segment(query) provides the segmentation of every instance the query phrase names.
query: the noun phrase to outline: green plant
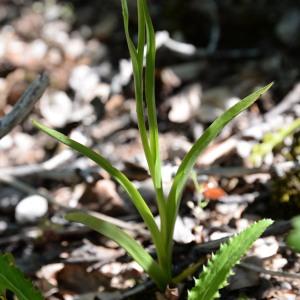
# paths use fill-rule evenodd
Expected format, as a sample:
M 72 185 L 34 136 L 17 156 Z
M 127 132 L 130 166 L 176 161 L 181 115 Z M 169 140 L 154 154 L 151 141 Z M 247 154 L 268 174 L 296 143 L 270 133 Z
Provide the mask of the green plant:
M 292 219 L 292 224 L 293 228 L 292 229 L 288 235 L 287 239 L 287 243 L 291 248 L 297 252 L 300 252 L 300 216 L 298 216 Z
M 284 140 L 289 136 L 295 133 L 300 127 L 300 118 L 298 118 L 291 123 L 281 128 L 275 132 L 269 132 L 264 135 L 261 143 L 259 143 L 253 146 L 250 157 L 250 161 L 257 167 L 261 165 L 265 156 L 273 150 L 274 148 L 283 143 Z
M 19 300 L 43 300 L 41 293 L 36 289 L 34 287 L 30 281 L 24 277 L 23 273 L 16 267 L 15 268 L 13 257 L 9 254 L 0 255 L 0 299 L 6 299 L 6 291 L 9 290 L 17 296 Z
M 122 7 L 125 33 L 132 62 L 136 100 L 136 108 L 139 131 L 150 173 L 155 188 L 160 219 L 160 229 L 156 224 L 153 214 L 132 182 L 120 171 L 115 168 L 100 154 L 60 133 L 33 120 L 34 125 L 45 133 L 91 159 L 108 172 L 127 192 L 149 230 L 157 253 L 157 261 L 151 257 L 141 245 L 126 233 L 117 227 L 105 221 L 83 212 L 67 213 L 66 220 L 83 223 L 115 241 L 121 246 L 138 262 L 154 281 L 160 289 L 164 289 L 168 283 L 172 282 L 172 252 L 174 227 L 179 208 L 181 196 L 185 185 L 189 177 L 190 172 L 195 164 L 198 156 L 207 146 L 232 119 L 250 106 L 273 85 L 271 83 L 248 96 L 232 107 L 210 125 L 185 156 L 174 178 L 169 195 L 166 197 L 163 190 L 161 174 L 161 164 L 158 137 L 158 128 L 154 92 L 155 55 L 156 55 L 154 30 L 145 0 L 137 0 L 138 22 L 138 39 L 136 47 L 130 37 L 128 8 L 126 0 L 122 0 Z M 146 107 L 146 114 L 143 112 Z
M 230 239 L 227 243 L 222 245 L 220 249 L 211 259 L 200 275 L 199 279 L 196 280 L 195 286 L 189 293 L 188 300 L 211 300 L 219 297 L 219 289 L 226 286 L 228 277 L 233 274 L 232 269 L 254 242 L 273 221 L 266 219 L 253 224 L 243 231 Z

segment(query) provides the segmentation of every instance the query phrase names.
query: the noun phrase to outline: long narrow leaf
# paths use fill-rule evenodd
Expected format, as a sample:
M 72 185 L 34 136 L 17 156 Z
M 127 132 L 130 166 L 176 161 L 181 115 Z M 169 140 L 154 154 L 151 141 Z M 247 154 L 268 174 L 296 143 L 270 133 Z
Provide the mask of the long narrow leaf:
M 128 9 L 127 0 L 122 0 L 122 9 L 124 24 L 125 33 L 128 46 L 132 63 L 134 79 L 135 90 L 137 119 L 142 143 L 149 168 L 151 174 L 155 173 L 154 172 L 154 163 L 148 139 L 148 135 L 145 123 L 144 109 L 143 98 L 143 76 L 142 78 L 143 70 L 143 50 L 141 50 L 141 44 L 145 38 L 140 36 L 139 35 L 139 39 L 138 52 L 131 39 L 129 31 L 129 16 Z M 141 26 L 144 26 L 144 22 L 142 20 L 140 16 L 138 21 L 142 22 Z M 142 13 L 140 5 L 139 8 L 139 13 Z M 142 29 L 138 32 L 143 35 Z
M 200 138 L 196 142 L 190 150 L 185 156 L 176 174 L 169 194 L 168 201 L 168 219 L 170 220 L 169 225 L 169 235 L 173 236 L 173 230 L 178 209 L 182 192 L 188 178 L 189 174 L 197 160 L 198 156 L 231 120 L 254 103 L 257 99 L 269 89 L 274 84 L 272 83 L 256 91 L 240 101 L 224 113 L 219 117 L 208 127 Z
M 274 221 L 267 219 L 255 223 L 231 239 L 225 244 L 221 246 L 220 250 L 214 255 L 196 281 L 195 287 L 189 292 L 188 300 L 211 300 L 217 298 L 219 295 L 218 291 L 227 284 L 227 279 L 232 273 L 232 269 L 251 246 L 254 242 L 265 230 Z
M 167 279 L 164 274 L 160 267 L 143 247 L 129 235 L 116 226 L 110 223 L 106 222 L 86 213 L 75 212 L 73 213 L 68 213 L 65 217 L 67 220 L 81 223 L 96 231 L 113 240 L 126 250 L 131 257 L 143 268 L 161 289 L 167 284 Z
M 143 3 L 142 1 L 138 1 L 137 3 L 138 13 L 138 44 L 137 49 L 138 61 L 140 68 L 140 78 L 144 77 L 143 76 L 144 53 L 145 39 L 145 23 L 144 12 Z
M 168 238 L 167 235 L 167 222 L 168 222 L 166 210 L 166 202 L 162 186 L 161 169 L 160 149 L 159 144 L 159 136 L 157 118 L 155 98 L 155 67 L 156 51 L 155 34 L 149 11 L 148 12 L 147 0 L 141 0 L 139 3 L 143 8 L 146 30 L 146 45 L 147 49 L 146 56 L 145 79 L 145 94 L 149 128 L 149 135 L 151 152 L 154 160 L 154 172 L 152 175 L 153 182 L 156 190 L 158 207 L 160 216 L 162 237 L 163 237 L 162 243 L 165 245 Z M 171 256 L 166 254 L 165 256 L 166 260 L 161 262 L 165 267 L 171 278 Z
M 63 134 L 44 125 L 36 121 L 33 121 L 33 125 L 50 136 L 63 143 L 85 156 L 89 158 L 95 162 L 105 170 L 123 187 L 130 197 L 130 198 L 140 214 L 151 233 L 155 246 L 158 247 L 158 250 L 162 248 L 160 244 L 159 230 L 155 222 L 153 214 L 136 188 L 124 174 L 120 171 L 111 165 L 109 161 L 96 152 L 85 146 L 69 138 Z
M 0 297 L 4 290 L 9 290 L 17 296 L 19 300 L 43 300 L 42 295 L 24 275 L 14 264 L 9 254 L 0 255 Z
M 142 0 L 140 3 L 143 5 L 144 17 L 146 26 L 147 48 L 146 58 L 145 79 L 145 94 L 146 98 L 148 119 L 149 125 L 150 145 L 154 159 L 155 166 L 154 181 L 156 188 L 161 188 L 161 166 L 159 146 L 159 139 L 157 119 L 155 97 L 155 64 L 156 52 L 155 35 L 154 30 L 146 2 L 146 0 Z

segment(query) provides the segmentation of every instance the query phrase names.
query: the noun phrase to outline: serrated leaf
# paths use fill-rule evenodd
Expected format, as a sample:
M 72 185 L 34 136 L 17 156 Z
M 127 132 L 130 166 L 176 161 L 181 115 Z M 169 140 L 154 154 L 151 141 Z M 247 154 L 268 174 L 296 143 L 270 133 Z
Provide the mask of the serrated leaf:
M 5 254 L 0 256 L 0 293 L 5 290 L 9 290 L 13 292 L 18 298 L 18 300 L 43 300 L 42 294 L 34 287 L 30 280 L 26 279 L 24 275 L 13 263 L 10 255 Z
M 70 221 L 74 221 L 83 224 L 105 236 L 113 240 L 126 250 L 131 257 L 144 269 L 160 288 L 163 288 L 167 283 L 167 279 L 164 274 L 160 267 L 157 263 L 141 245 L 130 236 L 122 230 L 116 226 L 110 223 L 95 217 L 89 214 L 85 213 L 77 212 L 66 214 L 65 218 Z
M 207 266 L 196 281 L 196 285 L 189 293 L 188 300 L 211 300 L 217 298 L 219 289 L 223 288 L 227 283 L 227 279 L 230 275 L 234 266 L 238 263 L 241 258 L 251 246 L 254 242 L 265 230 L 273 221 L 269 219 L 264 219 L 252 225 L 240 233 L 230 239 L 227 243 L 222 245 L 220 249 L 212 259 L 208 262 Z

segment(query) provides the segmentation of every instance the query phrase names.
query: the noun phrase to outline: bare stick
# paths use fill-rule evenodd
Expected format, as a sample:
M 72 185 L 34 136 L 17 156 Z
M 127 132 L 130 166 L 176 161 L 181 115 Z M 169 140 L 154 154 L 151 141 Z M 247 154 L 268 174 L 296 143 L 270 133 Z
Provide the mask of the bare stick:
M 28 88 L 22 96 L 14 107 L 11 112 L 10 112 L 0 120 L 0 139 L 10 132 L 16 125 L 20 123 L 26 118 L 33 108 L 35 104 L 39 99 L 47 88 L 49 84 L 49 78 L 46 73 L 42 73 Z
M 290 272 L 277 271 L 269 270 L 265 269 L 254 264 L 242 262 L 238 265 L 241 266 L 243 268 L 254 271 L 255 272 L 269 275 L 275 277 L 282 277 L 287 278 L 296 279 L 300 280 L 300 275 L 296 273 Z

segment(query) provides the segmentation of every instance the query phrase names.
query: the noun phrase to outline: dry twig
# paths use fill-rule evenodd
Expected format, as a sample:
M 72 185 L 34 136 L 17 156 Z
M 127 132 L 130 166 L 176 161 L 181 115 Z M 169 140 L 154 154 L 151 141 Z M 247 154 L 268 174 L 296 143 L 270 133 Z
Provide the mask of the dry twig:
M 20 123 L 26 118 L 33 108 L 35 104 L 39 99 L 47 88 L 49 84 L 49 78 L 46 73 L 42 73 L 29 87 L 21 97 L 17 103 L 12 110 L 0 120 L 0 139 L 10 132 L 16 125 Z

